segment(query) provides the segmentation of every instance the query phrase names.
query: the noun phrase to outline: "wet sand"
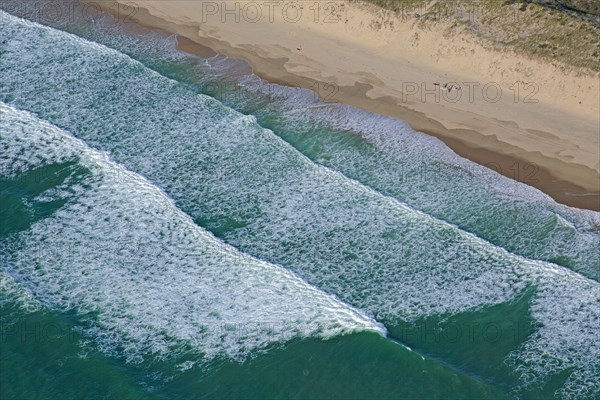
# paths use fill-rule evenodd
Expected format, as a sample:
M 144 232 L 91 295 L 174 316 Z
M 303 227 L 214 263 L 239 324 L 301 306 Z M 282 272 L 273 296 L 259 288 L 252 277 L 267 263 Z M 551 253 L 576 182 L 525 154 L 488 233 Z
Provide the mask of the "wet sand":
M 201 57 L 209 57 L 218 53 L 247 61 L 258 76 L 270 82 L 316 90 L 323 100 L 345 103 L 365 110 L 402 119 L 414 129 L 437 137 L 459 155 L 486 166 L 506 176 L 538 188 L 559 202 L 570 206 L 600 211 L 600 138 L 600 121 L 594 111 L 600 106 L 600 92 L 596 106 L 594 91 L 594 76 L 589 77 L 584 73 L 565 73 L 567 77 L 582 85 L 590 85 L 588 91 L 583 91 L 580 100 L 566 99 L 563 108 L 550 90 L 539 92 L 539 102 L 532 104 L 515 104 L 503 99 L 496 104 L 483 103 L 455 104 L 421 102 L 418 98 L 407 97 L 392 88 L 388 91 L 378 74 L 363 71 L 353 75 L 341 69 L 339 76 L 325 75 L 328 66 L 323 65 L 319 76 L 314 74 L 314 60 L 301 54 L 310 44 L 311 30 L 296 24 L 294 29 L 304 29 L 301 47 L 280 49 L 260 42 L 266 35 L 260 29 L 273 30 L 272 35 L 283 34 L 284 25 L 271 24 L 252 32 L 244 31 L 244 24 L 197 22 L 191 12 L 186 12 L 185 23 L 180 15 L 187 10 L 177 10 L 177 0 L 166 10 L 163 2 L 148 2 L 148 8 L 136 8 L 129 18 L 144 26 L 162 29 L 179 35 L 178 48 Z M 222 38 L 235 32 L 252 44 L 233 43 Z M 415 70 L 434 81 L 435 69 L 418 66 Z M 582 102 L 587 102 L 588 108 L 572 109 Z M 315 42 L 322 40 L 323 32 L 317 32 Z M 366 57 L 365 61 L 377 62 L 377 58 Z M 367 71 L 371 65 L 363 64 Z M 524 60 L 512 60 L 518 64 Z M 351 48 L 352 43 L 343 43 Z M 188 6 L 193 2 L 182 2 Z M 322 89 L 334 87 L 332 91 Z M 356 75 L 363 78 L 355 80 Z M 104 7 L 109 3 L 101 2 Z

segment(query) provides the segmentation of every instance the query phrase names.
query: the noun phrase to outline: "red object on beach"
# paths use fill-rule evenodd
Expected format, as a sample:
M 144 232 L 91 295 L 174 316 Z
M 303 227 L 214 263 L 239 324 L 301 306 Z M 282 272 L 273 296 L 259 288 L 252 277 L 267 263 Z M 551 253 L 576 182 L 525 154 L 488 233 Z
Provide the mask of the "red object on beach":
M 301 51 L 302 49 L 303 48 L 299 47 L 298 46 L 297 51 Z

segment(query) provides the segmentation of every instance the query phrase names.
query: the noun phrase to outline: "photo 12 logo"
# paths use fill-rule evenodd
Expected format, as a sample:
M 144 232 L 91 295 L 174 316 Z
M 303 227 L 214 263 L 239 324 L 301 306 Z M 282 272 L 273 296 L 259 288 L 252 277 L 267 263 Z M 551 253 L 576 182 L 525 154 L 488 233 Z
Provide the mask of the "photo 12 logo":
M 201 10 L 202 22 L 225 23 L 255 23 L 264 22 L 273 23 L 277 22 L 296 23 L 302 20 L 311 23 L 326 24 L 346 22 L 346 4 L 342 1 L 221 1 L 201 1 L 199 5 Z
M 56 1 L 51 0 L 47 1 L 4 1 L 0 2 L 0 22 L 4 21 L 8 14 L 43 24 L 58 25 L 72 23 L 80 19 L 86 20 L 97 21 L 105 15 L 109 15 L 113 18 L 120 22 L 130 23 L 135 22 L 135 16 L 139 10 L 138 4 L 134 2 L 98 1 L 78 1 L 74 0 Z
M 519 81 L 503 88 L 498 82 L 489 82 L 485 83 L 479 82 L 405 82 L 402 82 L 402 103 L 413 102 L 432 103 L 456 103 L 461 102 L 476 103 L 481 102 L 496 103 L 503 99 L 504 96 L 509 96 L 510 101 L 517 103 L 530 104 L 539 102 L 536 96 L 539 92 L 539 85 L 534 82 L 527 82 Z

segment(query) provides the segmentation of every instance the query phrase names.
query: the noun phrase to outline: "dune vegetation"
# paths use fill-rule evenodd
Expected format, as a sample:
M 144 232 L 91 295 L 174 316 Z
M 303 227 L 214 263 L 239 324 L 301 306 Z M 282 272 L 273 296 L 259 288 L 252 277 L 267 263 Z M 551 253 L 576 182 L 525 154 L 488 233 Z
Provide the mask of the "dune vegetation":
M 400 15 L 404 18 L 418 18 L 423 28 L 432 28 L 434 24 L 444 21 L 455 26 L 463 26 L 472 33 L 495 46 L 507 46 L 519 52 L 571 66 L 587 68 L 596 71 L 600 71 L 600 1 L 594 0 L 454 0 L 450 1 L 424 0 L 360 0 L 378 5 Z

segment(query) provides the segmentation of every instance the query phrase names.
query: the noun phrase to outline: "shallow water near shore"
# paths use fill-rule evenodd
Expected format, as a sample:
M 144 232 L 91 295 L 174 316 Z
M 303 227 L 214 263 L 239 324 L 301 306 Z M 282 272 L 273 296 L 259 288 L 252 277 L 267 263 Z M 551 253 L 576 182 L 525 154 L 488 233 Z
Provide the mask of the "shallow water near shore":
M 0 241 L 2 326 L 2 364 L 13 372 L 2 376 L 3 398 L 44 397 L 202 398 L 594 398 L 600 394 L 598 329 L 600 213 L 560 206 L 543 193 L 460 158 L 435 139 L 413 131 L 401 121 L 317 100 L 313 92 L 264 83 L 242 63 L 217 55 L 204 60 L 175 50 L 175 37 L 156 31 L 137 30 L 116 25 L 108 18 L 52 28 L 4 14 L 0 47 L 1 119 L 0 185 L 3 207 Z

